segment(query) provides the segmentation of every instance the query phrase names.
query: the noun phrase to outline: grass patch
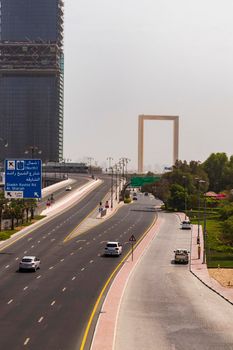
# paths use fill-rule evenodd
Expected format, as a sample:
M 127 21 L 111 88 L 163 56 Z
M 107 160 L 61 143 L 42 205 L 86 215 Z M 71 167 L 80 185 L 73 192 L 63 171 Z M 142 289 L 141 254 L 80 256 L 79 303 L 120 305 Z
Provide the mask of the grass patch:
M 42 219 L 47 216 L 40 215 L 36 215 L 32 221 L 25 222 L 22 224 L 18 226 L 16 226 L 14 230 L 6 230 L 0 231 L 0 241 L 3 241 L 10 238 L 14 233 L 18 232 L 25 227 L 29 226 L 35 222 Z
M 210 268 L 215 268 L 219 266 L 223 268 L 233 268 L 233 247 L 227 245 L 223 242 L 221 238 L 222 222 L 219 217 L 218 208 L 213 208 L 215 209 L 210 209 L 206 211 L 206 225 L 207 233 L 206 248 L 207 266 Z M 187 213 L 190 219 L 193 224 L 198 224 L 198 210 L 194 210 Z M 200 225 L 202 225 L 203 230 L 204 218 L 204 212 L 202 209 L 200 212 Z

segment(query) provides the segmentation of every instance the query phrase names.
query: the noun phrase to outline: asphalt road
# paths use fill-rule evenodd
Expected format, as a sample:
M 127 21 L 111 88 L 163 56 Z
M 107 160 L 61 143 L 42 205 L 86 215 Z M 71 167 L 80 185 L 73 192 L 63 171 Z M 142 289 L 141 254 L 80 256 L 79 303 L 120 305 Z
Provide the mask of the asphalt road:
M 161 227 L 151 245 L 136 268 L 130 279 L 124 295 L 120 309 L 116 334 L 116 343 L 115 350 L 199 350 L 233 350 L 233 306 L 206 287 L 195 277 L 191 274 L 187 265 L 177 265 L 173 263 L 173 251 L 178 248 L 184 248 L 189 249 L 190 245 L 191 233 L 187 230 L 181 230 L 178 218 L 175 214 L 162 213 L 158 214 L 162 221 Z
M 72 188 L 72 190 L 74 190 L 82 186 L 87 183 L 90 178 L 90 176 L 77 174 L 72 174 L 71 173 L 70 178 L 75 180 L 75 182 L 71 184 Z M 37 205 L 36 214 L 38 214 L 43 210 L 47 207 L 46 206 L 47 200 L 51 198 L 51 194 L 47 194 L 49 195 L 45 195 Z M 55 202 L 63 197 L 71 192 L 67 191 L 66 193 L 65 188 L 66 187 L 64 184 L 64 187 L 56 190 L 53 193 L 54 200 Z
M 155 213 L 150 211 L 151 199 L 143 197 L 138 203 L 122 207 L 115 216 L 93 229 L 66 243 L 62 243 L 64 239 L 79 223 L 102 199 L 109 188 L 109 181 L 106 181 L 78 204 L 26 237 L 0 252 L 0 291 L 1 295 L 0 304 L 0 327 L 1 331 L 0 342 L 0 349 L 7 349 L 14 350 L 18 349 L 69 350 L 79 349 L 85 328 L 96 300 L 107 279 L 113 270 L 120 262 L 120 258 L 107 258 L 102 256 L 103 250 L 107 240 L 120 240 L 123 244 L 124 255 L 129 248 L 128 239 L 133 233 L 138 239 L 153 221 Z M 35 273 L 31 272 L 21 273 L 17 272 L 19 259 L 24 255 L 35 255 L 41 258 L 41 269 Z

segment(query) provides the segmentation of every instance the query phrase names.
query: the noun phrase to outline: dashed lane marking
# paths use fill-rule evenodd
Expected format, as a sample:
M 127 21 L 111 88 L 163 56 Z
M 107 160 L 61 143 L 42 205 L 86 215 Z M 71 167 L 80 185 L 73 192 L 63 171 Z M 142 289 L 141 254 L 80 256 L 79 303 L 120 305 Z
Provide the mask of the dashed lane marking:
M 63 262 L 64 260 L 64 258 L 59 261 Z
M 19 258 L 20 257 L 16 257 L 15 260 L 17 261 Z
M 26 286 L 22 289 L 24 290 L 28 289 L 28 286 Z
M 37 279 L 41 278 L 41 275 L 40 275 L 36 277 Z
M 49 270 L 53 269 L 54 267 L 55 266 L 51 266 L 50 268 L 49 266 Z
M 70 255 L 74 255 L 74 252 L 71 252 Z
M 93 263 L 95 261 L 91 260 L 90 259 L 90 263 Z
M 9 268 L 10 265 L 6 265 L 5 268 Z
M 26 338 L 25 343 L 24 341 L 24 345 L 27 345 L 29 343 L 30 339 L 31 338 Z
M 12 303 L 13 301 L 13 299 L 10 299 L 7 303 L 8 305 Z
M 81 271 L 84 271 L 85 269 L 86 268 L 82 268 Z
M 62 290 L 63 293 L 66 289 L 66 288 L 65 286 Z
M 44 318 L 43 316 L 39 318 L 41 319 L 38 320 L 38 323 L 41 323 Z
M 51 304 L 52 307 L 54 305 L 56 301 L 54 300 Z
M 72 281 L 76 279 L 76 276 L 74 276 L 73 278 L 72 276 Z

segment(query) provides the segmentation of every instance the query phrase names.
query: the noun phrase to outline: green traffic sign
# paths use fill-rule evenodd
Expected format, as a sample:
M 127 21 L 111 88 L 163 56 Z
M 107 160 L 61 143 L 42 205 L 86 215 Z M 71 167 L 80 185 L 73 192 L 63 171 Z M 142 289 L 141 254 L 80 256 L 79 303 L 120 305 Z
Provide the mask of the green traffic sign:
M 149 176 L 147 177 L 132 177 L 131 180 L 131 186 L 134 187 L 141 187 L 145 184 L 155 183 L 156 182 L 160 181 L 160 178 L 162 177 L 156 176 Z

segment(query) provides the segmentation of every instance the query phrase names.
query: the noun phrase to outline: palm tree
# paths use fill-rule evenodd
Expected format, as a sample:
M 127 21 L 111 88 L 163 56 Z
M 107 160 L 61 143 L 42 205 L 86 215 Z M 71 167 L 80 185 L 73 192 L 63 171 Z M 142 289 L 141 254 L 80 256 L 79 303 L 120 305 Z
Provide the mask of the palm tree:
M 5 207 L 6 203 L 7 204 L 8 201 L 9 200 L 4 197 L 4 192 L 0 192 L 0 232 L 2 228 L 2 215 L 4 211 Z

